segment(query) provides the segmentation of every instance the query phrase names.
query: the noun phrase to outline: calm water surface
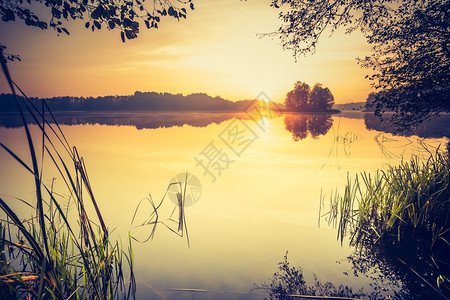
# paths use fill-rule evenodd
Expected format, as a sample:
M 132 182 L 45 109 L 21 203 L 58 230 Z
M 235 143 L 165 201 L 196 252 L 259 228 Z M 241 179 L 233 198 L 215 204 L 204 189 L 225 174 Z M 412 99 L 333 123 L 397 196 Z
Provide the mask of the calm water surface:
M 368 286 L 370 280 L 343 274 L 351 268 L 345 259 L 353 250 L 336 240 L 336 231 L 324 222 L 318 227 L 320 199 L 321 193 L 325 195 L 325 210 L 332 190 L 342 191 L 348 175 L 352 176 L 361 171 L 371 172 L 399 163 L 402 158 L 407 159 L 413 154 L 423 155 L 425 142 L 431 150 L 446 139 L 424 139 L 417 136 L 400 137 L 374 130 L 367 130 L 361 113 L 334 117 L 283 115 L 257 122 L 242 115 L 236 119 L 229 115 L 183 113 L 175 114 L 139 114 L 140 125 L 130 123 L 124 126 L 116 119 L 111 124 L 93 121 L 65 123 L 61 127 L 66 136 L 84 158 L 95 195 L 109 227 L 114 230 L 114 237 L 121 238 L 125 244 L 133 215 L 139 202 L 150 195 L 156 203 L 161 200 L 173 175 L 188 172 L 194 174 L 201 183 L 201 195 L 197 202 L 185 209 L 190 245 L 189 249 L 186 237 L 179 237 L 163 226 L 158 226 L 153 240 L 146 243 L 134 243 L 135 265 L 139 299 L 261 299 L 262 290 L 250 292 L 254 283 L 261 284 L 271 277 L 287 250 L 290 265 L 302 267 L 307 280 L 313 284 L 313 273 L 321 280 L 349 285 L 356 289 Z M 0 175 L 1 194 L 33 199 L 32 179 L 2 150 L 0 157 L 2 171 Z M 0 127 L 0 139 L 27 160 L 23 128 Z M 197 161 L 205 161 L 214 153 L 218 154 L 221 171 L 212 168 L 208 174 Z M 152 212 L 148 202 L 143 202 L 136 217 L 143 220 Z M 166 198 L 160 218 L 168 218 L 175 204 Z M 134 228 L 130 233 L 139 238 L 146 238 L 150 233 L 150 228 Z M 43 170 L 48 183 L 54 175 L 55 170 L 49 167 Z M 55 181 L 55 190 L 59 191 L 62 197 L 67 196 L 61 183 Z M 174 289 L 204 289 L 210 292 L 186 292 L 169 290 Z M 160 129 L 157 121 L 171 119 L 176 123 L 162 123 Z M 151 120 L 152 126 L 141 125 Z

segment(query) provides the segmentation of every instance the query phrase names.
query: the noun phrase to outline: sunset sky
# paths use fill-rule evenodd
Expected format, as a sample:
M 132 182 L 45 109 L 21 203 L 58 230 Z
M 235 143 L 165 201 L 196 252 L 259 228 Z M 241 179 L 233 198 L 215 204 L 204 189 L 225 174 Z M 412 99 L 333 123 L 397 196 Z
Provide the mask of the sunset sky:
M 84 22 L 70 21 L 68 26 L 71 36 L 59 35 L 51 29 L 45 31 L 24 25 L 22 21 L 5 23 L 0 23 L 0 44 L 7 45 L 7 52 L 19 54 L 23 61 L 9 64 L 13 78 L 29 96 L 47 97 L 60 96 L 91 96 L 132 94 L 137 90 L 188 94 L 201 92 L 231 100 L 253 99 L 262 91 L 277 102 L 283 102 L 285 95 L 298 80 L 312 84 L 319 82 L 331 89 L 337 103 L 364 101 L 371 90 L 370 83 L 365 77 L 368 71 L 359 67 L 356 62 L 356 57 L 368 56 L 370 48 L 359 32 L 346 36 L 342 30 L 329 37 L 325 34 L 319 44 L 316 54 L 295 61 L 291 52 L 283 50 L 277 38 L 260 38 L 256 34 L 274 31 L 280 26 L 279 11 L 269 7 L 271 1 L 227 1 L 210 0 L 206 1 L 194 1 L 197 9 L 188 12 L 187 20 L 177 21 L 170 18 L 162 19 L 159 29 L 147 29 L 141 23 L 141 30 L 137 39 L 122 44 L 119 31 L 104 30 L 93 32 L 84 28 Z M 2 77 L 0 92 L 9 92 Z

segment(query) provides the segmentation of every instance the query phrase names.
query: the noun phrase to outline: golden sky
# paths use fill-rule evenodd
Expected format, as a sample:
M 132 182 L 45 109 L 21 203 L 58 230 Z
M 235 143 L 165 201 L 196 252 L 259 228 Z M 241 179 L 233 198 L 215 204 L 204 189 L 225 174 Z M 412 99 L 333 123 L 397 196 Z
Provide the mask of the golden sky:
M 299 79 L 312 85 L 318 82 L 330 88 L 337 103 L 364 101 L 371 90 L 370 83 L 365 77 L 367 71 L 356 64 L 356 57 L 368 56 L 370 48 L 360 33 L 356 32 L 351 35 L 345 35 L 342 30 L 331 36 L 325 33 L 319 43 L 317 51 L 313 56 L 301 57 L 296 63 L 290 51 L 284 51 L 276 38 L 260 38 L 256 34 L 275 31 L 281 24 L 278 18 L 279 11 L 269 7 L 270 1 L 206 0 L 194 1 L 197 9 L 188 12 L 187 20 L 177 21 L 170 18 L 162 19 L 159 29 L 146 29 L 142 23 L 140 34 L 137 39 L 122 43 L 119 31 L 104 30 L 93 32 L 84 28 L 84 22 L 68 22 L 70 36 L 63 35 L 59 36 L 51 29 L 45 31 L 26 26 L 21 22 L 0 23 L 0 43 L 7 46 L 7 52 L 20 54 L 23 62 L 9 63 L 13 78 L 29 96 L 47 97 L 58 96 L 91 96 L 132 94 L 137 90 L 188 94 L 202 92 L 232 100 L 254 99 L 262 90 L 276 102 L 283 102 L 286 94 Z M 9 92 L 2 77 L 0 92 Z

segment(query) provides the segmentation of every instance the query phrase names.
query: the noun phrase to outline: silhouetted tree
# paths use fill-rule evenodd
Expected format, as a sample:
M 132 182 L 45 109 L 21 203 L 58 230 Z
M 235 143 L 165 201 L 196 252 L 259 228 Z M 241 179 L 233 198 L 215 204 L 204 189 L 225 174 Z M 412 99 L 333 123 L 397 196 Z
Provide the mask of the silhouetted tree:
M 449 14 L 450 0 L 402 0 L 398 1 L 388 0 L 359 1 L 319 0 L 310 1 L 294 0 L 272 0 L 272 6 L 276 8 L 287 6 L 280 14 L 283 24 L 278 31 L 270 34 L 279 36 L 284 48 L 293 50 L 295 57 L 313 53 L 321 34 L 329 27 L 332 31 L 344 26 L 348 33 L 358 29 L 364 34 L 369 44 L 373 45 L 373 56 L 360 60 L 361 65 L 374 70 L 374 76 L 369 76 L 378 92 L 374 100 L 376 113 L 380 115 L 387 110 L 395 111 L 394 120 L 400 125 L 411 126 L 442 111 L 450 111 L 450 92 L 449 88 L 450 72 L 450 60 L 449 43 L 450 37 Z
M 324 87 L 323 89 L 322 84 L 318 83 L 316 84 L 315 84 L 310 94 L 309 105 L 309 109 L 312 111 L 323 111 L 330 110 L 334 104 L 334 98 L 331 92 L 328 88 Z
M 374 109 L 375 103 L 374 105 L 375 97 L 376 93 L 372 92 L 371 94 L 370 92 L 366 99 L 366 102 L 364 107 L 365 111 L 373 111 Z
M 285 104 L 287 110 L 292 111 L 302 111 L 306 110 L 308 106 L 310 90 L 310 86 L 304 82 L 298 81 L 295 84 L 294 89 L 291 91 L 286 95 Z
M 314 85 L 313 90 L 311 90 L 309 85 L 300 81 L 296 81 L 295 85 L 293 90 L 287 93 L 285 100 L 285 106 L 288 111 L 307 112 L 323 112 L 331 109 L 334 103 L 334 98 L 331 92 L 328 88 L 323 88 L 321 84 L 318 83 Z
M 436 114 L 450 110 L 450 51 L 449 47 L 450 35 L 449 17 L 450 13 L 450 0 L 432 0 L 426 1 L 404 2 L 388 21 L 373 29 L 368 37 L 370 43 L 374 45 L 374 52 L 371 57 L 367 57 L 361 61 L 362 65 L 369 68 L 375 68 L 376 72 L 370 79 L 374 81 L 374 86 L 382 92 L 375 94 L 373 102 L 375 113 L 379 115 L 388 110 L 396 112 L 393 120 L 396 124 L 411 127 Z
M 93 31 L 97 29 L 106 28 L 111 29 L 119 29 L 122 41 L 136 38 L 140 27 L 138 20 L 142 20 L 147 28 L 158 28 L 158 24 L 163 16 L 170 16 L 177 19 L 186 18 L 187 11 L 186 8 L 195 9 L 192 0 L 181 1 L 177 1 L 179 7 L 175 6 L 168 0 L 155 1 L 151 1 L 149 6 L 145 5 L 145 0 L 35 0 L 4 0 L 0 2 L 0 17 L 3 22 L 15 21 L 19 19 L 23 20 L 26 25 L 46 29 L 50 27 L 57 31 L 58 34 L 62 33 L 69 34 L 68 29 L 62 26 L 64 21 L 81 19 L 86 21 L 84 25 Z M 36 13 L 45 14 L 45 9 L 50 15 L 50 20 L 45 20 Z

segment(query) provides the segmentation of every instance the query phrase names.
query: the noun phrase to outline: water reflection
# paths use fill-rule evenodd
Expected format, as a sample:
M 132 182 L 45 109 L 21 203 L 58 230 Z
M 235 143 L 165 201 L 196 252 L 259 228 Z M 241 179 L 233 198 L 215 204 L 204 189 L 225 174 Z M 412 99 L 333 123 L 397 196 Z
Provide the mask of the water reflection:
M 220 124 L 225 121 L 235 118 L 249 120 L 251 117 L 245 113 L 213 113 L 191 112 L 146 112 L 142 113 L 136 112 L 104 113 L 94 112 L 96 113 L 78 112 L 59 112 L 54 114 L 59 125 L 92 125 L 129 126 L 133 126 L 140 130 L 143 129 L 169 128 L 174 126 L 181 127 L 184 125 L 189 125 L 195 127 L 205 127 L 211 124 Z M 15 128 L 23 126 L 22 121 L 19 114 L 11 113 L 0 114 L 0 127 Z M 31 124 L 36 124 L 35 120 L 30 117 L 26 119 Z M 51 124 L 53 120 L 48 118 Z
M 397 163 L 396 157 L 382 160 L 374 139 L 378 132 L 366 130 L 362 118 L 340 118 L 338 129 L 316 139 L 305 139 L 300 143 L 293 141 L 282 118 L 265 120 L 266 129 L 236 163 L 214 183 L 196 167 L 195 156 L 231 123 L 236 114 L 179 113 L 154 113 L 120 114 L 116 121 L 110 121 L 114 114 L 83 115 L 88 125 L 61 126 L 65 134 L 85 158 L 95 192 L 104 217 L 119 236 L 127 237 L 134 212 L 139 202 L 150 194 L 158 201 L 163 197 L 170 179 L 180 172 L 191 172 L 199 177 L 203 187 L 201 200 L 186 208 L 191 246 L 168 230 L 159 230 L 151 243 L 133 243 L 136 260 L 135 269 L 138 287 L 137 299 L 161 299 L 160 294 L 169 299 L 251 299 L 258 297 L 248 294 L 254 283 L 262 282 L 271 274 L 285 251 L 289 250 L 291 265 L 301 265 L 307 275 L 316 274 L 319 279 L 336 283 L 344 283 L 356 288 L 368 286 L 371 282 L 363 276 L 350 280 L 342 272 L 351 269 L 346 259 L 339 266 L 334 262 L 348 257 L 353 249 L 337 244 L 335 229 L 317 227 L 318 205 L 321 189 L 327 191 L 346 184 L 346 172 L 355 173 L 364 170 L 370 173 L 387 163 Z M 25 183 L 15 165 L 3 150 L 0 154 L 1 169 L 7 171 L 0 173 L 0 192 L 26 199 L 34 190 Z M 0 138 L 10 149 L 23 149 L 23 128 L 8 129 L 0 126 Z M 171 127 L 152 130 L 136 130 L 149 125 L 134 126 L 131 120 L 156 122 L 153 127 Z M 181 289 L 200 289 L 233 293 L 224 295 L 186 292 Z M 331 161 L 323 167 L 335 140 L 336 165 Z M 221 122 L 221 117 L 230 119 L 218 125 L 202 127 L 200 120 Z M 64 196 L 64 182 L 55 182 L 55 190 Z M 192 121 L 190 126 L 179 127 L 174 121 L 183 119 Z M 393 154 L 406 156 L 405 149 L 391 146 Z M 120 125 L 120 119 L 130 120 L 129 126 L 89 125 L 94 124 Z M 52 179 L 54 171 L 45 166 L 47 174 L 44 178 Z M 396 137 L 396 145 L 407 142 L 405 138 Z M 341 145 L 352 145 L 351 149 L 342 150 Z M 255 126 L 254 120 L 248 120 L 246 125 Z M 35 132 L 36 126 L 31 126 L 31 131 Z M 249 117 L 242 112 L 241 118 Z M 20 157 L 28 158 L 25 152 Z M 288 114 L 292 118 L 298 115 Z M 60 112 L 55 118 L 60 119 Z
M 401 128 L 397 126 L 390 122 L 389 115 L 384 116 L 385 119 L 383 120 L 376 116 L 372 113 L 364 113 L 364 121 L 366 128 L 370 130 L 374 130 L 397 135 L 405 136 L 409 136 L 416 135 L 423 138 L 435 138 L 450 137 L 450 114 L 443 114 L 439 116 L 429 120 L 425 121 L 417 126 L 416 128 Z
M 429 280 L 432 273 L 428 264 L 423 260 L 418 266 L 417 262 L 418 258 L 413 248 L 401 253 L 386 243 L 385 247 L 376 247 L 369 244 L 359 248 L 346 259 L 351 266 L 351 270 L 343 273 L 349 278 L 344 282 L 332 282 L 321 280 L 313 273 L 314 282 L 305 279 L 311 274 L 305 274 L 301 266 L 291 266 L 286 255 L 283 261 L 278 264 L 278 269 L 270 280 L 256 285 L 255 289 L 267 292 L 271 299 L 289 299 L 314 297 L 321 296 L 325 298 L 330 297 L 336 297 L 346 299 L 424 299 L 448 299 L 445 293 L 432 286 L 434 282 Z M 364 277 L 370 280 L 370 288 L 353 289 L 348 283 L 359 277 Z M 410 267 L 411 259 L 414 259 L 414 268 Z M 339 265 L 344 261 L 338 261 Z M 425 278 L 418 274 L 424 274 Z
M 373 298 L 406 299 L 448 299 L 448 290 L 444 287 L 440 292 L 436 286 L 436 269 L 432 267 L 432 262 L 426 259 L 427 254 L 419 247 L 412 247 L 408 245 L 401 247 L 399 245 L 390 243 L 372 243 L 368 241 L 348 257 L 348 262 L 352 265 L 351 270 L 354 277 L 364 276 L 370 279 L 371 287 L 375 290 L 372 294 Z
M 133 126 L 139 129 L 151 129 L 177 127 L 188 125 L 194 127 L 205 127 L 211 124 L 219 124 L 234 118 L 245 120 L 253 120 L 256 116 L 242 112 L 218 112 L 214 113 L 208 112 L 110 112 L 106 113 L 94 112 L 56 112 L 54 117 L 60 125 L 92 125 Z M 423 123 L 413 129 L 398 128 L 392 125 L 388 119 L 382 121 L 372 113 L 346 112 L 342 116 L 352 119 L 359 119 L 364 118 L 365 127 L 369 130 L 375 130 L 381 132 L 404 136 L 416 135 L 423 138 L 441 138 L 450 136 L 450 114 L 446 114 Z M 326 134 L 334 123 L 330 114 L 299 114 L 285 113 L 284 118 L 285 129 L 292 133 L 293 141 L 303 140 L 309 135 L 314 139 Z M 22 121 L 19 115 L 15 113 L 0 113 L 0 127 L 11 128 L 17 128 L 22 126 Z M 29 124 L 36 124 L 35 120 L 29 117 L 28 120 Z M 270 118 L 281 116 L 273 113 Z
M 291 132 L 293 140 L 296 141 L 303 140 L 310 134 L 313 139 L 317 139 L 321 135 L 325 135 L 329 130 L 333 124 L 333 120 L 329 114 L 285 114 L 285 118 L 284 121 L 285 125 L 285 129 Z

